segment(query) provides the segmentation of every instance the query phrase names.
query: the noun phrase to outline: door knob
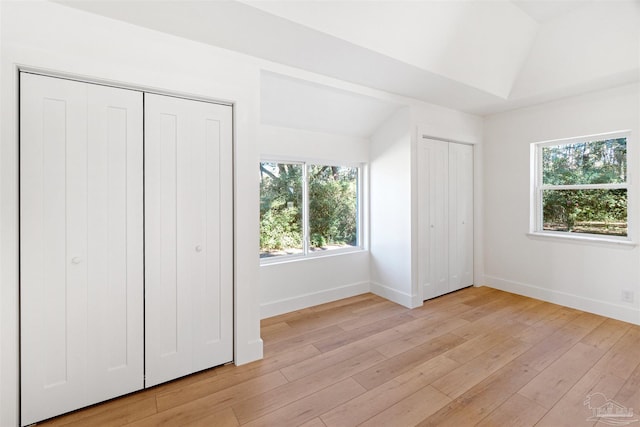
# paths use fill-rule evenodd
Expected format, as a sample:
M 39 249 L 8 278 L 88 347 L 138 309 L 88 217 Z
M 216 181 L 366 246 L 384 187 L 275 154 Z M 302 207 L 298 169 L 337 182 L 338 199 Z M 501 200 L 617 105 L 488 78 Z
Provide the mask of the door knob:
M 73 257 L 71 260 L 71 261 L 73 264 L 77 264 L 81 263 L 82 260 L 81 257 Z
M 201 245 L 197 245 L 195 248 L 196 252 L 202 252 L 203 249 Z

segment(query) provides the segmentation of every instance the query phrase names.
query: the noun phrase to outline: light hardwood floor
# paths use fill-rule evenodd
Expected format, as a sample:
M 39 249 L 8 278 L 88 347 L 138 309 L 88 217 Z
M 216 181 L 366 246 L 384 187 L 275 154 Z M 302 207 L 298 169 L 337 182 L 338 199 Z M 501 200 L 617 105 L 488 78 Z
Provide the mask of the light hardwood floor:
M 592 412 L 583 404 L 590 394 L 598 393 L 640 413 L 640 327 L 553 304 L 482 287 L 469 288 L 426 302 L 422 308 L 409 310 L 371 294 L 367 294 L 263 320 L 264 359 L 244 366 L 223 366 L 39 424 L 49 426 L 267 426 L 271 427 L 376 426 L 388 427 L 421 426 L 589 426 L 597 423 L 587 421 Z M 590 402 L 593 408 L 604 403 L 603 396 L 594 394 Z

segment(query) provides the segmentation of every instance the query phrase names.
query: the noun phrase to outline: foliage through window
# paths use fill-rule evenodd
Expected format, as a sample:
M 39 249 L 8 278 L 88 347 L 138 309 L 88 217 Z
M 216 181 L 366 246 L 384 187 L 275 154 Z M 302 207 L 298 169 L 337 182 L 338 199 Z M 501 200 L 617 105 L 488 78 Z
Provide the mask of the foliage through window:
M 261 178 L 260 193 L 260 239 L 261 255 L 274 255 L 280 253 L 303 253 L 303 165 L 288 163 L 260 163 Z
M 611 134 L 598 137 L 575 139 L 563 142 L 559 141 L 535 144 L 536 172 L 535 194 L 536 214 L 536 231 L 585 234 L 607 236 L 628 237 L 628 227 L 627 134 Z
M 287 162 L 260 162 L 260 258 L 267 258 L 285 255 L 305 255 L 309 253 L 326 251 L 359 246 L 358 226 L 359 222 L 359 168 L 355 167 Z

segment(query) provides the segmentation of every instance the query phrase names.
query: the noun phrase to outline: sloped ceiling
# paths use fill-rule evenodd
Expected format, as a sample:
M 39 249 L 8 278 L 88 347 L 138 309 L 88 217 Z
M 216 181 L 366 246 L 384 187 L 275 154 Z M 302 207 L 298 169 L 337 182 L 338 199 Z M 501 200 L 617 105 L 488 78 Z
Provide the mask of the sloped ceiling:
M 404 1 L 308 1 L 297 2 L 285 1 L 246 1 L 246 3 L 270 13 L 282 17 L 401 62 L 469 86 L 498 97 L 506 97 L 534 39 L 538 25 L 532 18 L 511 2 L 503 1 L 480 2 Z
M 562 16 L 568 12 L 583 7 L 594 0 L 566 1 L 551 1 L 529 0 L 511 0 L 514 4 L 538 22 L 541 23 L 545 23 Z
M 266 124 L 327 133 L 334 133 L 356 137 L 367 138 L 389 117 L 403 105 L 385 101 L 330 87 L 270 72 L 262 71 L 261 76 L 261 123 Z
M 327 0 L 300 1 L 138 0 L 123 1 L 98 0 L 92 1 L 60 0 L 63 4 L 146 27 L 366 86 L 481 115 L 546 101 L 561 97 L 638 81 L 640 76 L 640 2 L 636 0 L 538 0 L 383 1 Z

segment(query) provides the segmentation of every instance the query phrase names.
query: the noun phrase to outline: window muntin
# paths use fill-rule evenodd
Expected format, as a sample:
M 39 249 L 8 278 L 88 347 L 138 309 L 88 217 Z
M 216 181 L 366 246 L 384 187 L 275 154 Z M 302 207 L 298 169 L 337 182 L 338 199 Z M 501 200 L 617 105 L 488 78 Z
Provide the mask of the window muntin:
M 628 223 L 627 134 L 611 134 L 571 140 L 535 144 L 536 157 L 535 212 L 538 218 L 535 231 L 560 234 L 579 234 L 604 238 L 628 239 Z
M 263 262 L 272 259 L 280 259 L 284 256 L 301 256 L 352 249 L 360 246 L 359 230 L 360 220 L 360 178 L 361 168 L 356 166 L 332 165 L 316 163 L 265 161 L 260 163 L 261 182 L 260 189 L 260 257 Z

